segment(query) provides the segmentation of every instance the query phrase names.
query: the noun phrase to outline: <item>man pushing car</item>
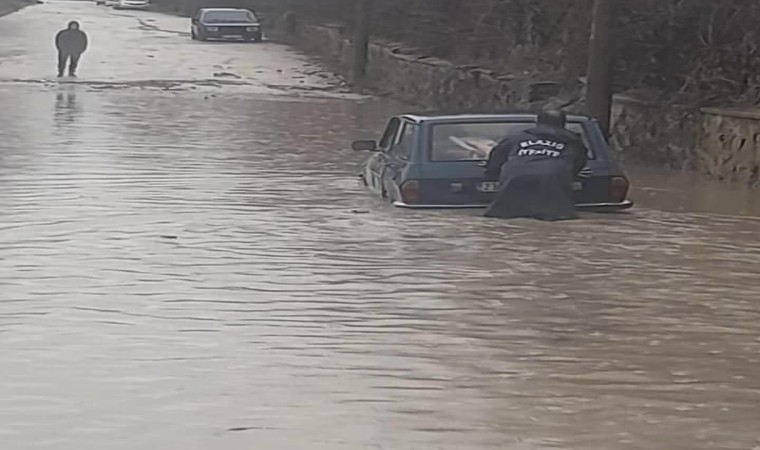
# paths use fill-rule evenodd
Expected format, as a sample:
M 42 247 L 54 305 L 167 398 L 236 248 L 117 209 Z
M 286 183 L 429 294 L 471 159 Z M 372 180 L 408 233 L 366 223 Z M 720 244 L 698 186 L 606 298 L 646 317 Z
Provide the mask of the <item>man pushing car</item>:
M 587 163 L 587 150 L 580 136 L 566 130 L 566 115 L 560 111 L 547 111 L 539 114 L 536 127 L 507 136 L 491 151 L 486 168 L 486 177 L 490 180 L 499 180 L 499 191 L 494 201 L 486 212 L 486 216 L 505 219 L 518 218 L 532 218 L 548 221 L 577 219 L 572 185 L 575 178 Z

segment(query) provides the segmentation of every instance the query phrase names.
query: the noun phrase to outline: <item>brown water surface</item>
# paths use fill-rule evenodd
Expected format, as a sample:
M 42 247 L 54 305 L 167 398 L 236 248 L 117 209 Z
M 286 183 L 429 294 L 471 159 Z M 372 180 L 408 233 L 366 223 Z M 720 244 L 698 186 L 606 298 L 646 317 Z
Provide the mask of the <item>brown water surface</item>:
M 634 176 L 640 207 L 625 215 L 584 215 L 584 220 L 558 224 L 490 221 L 470 212 L 403 212 L 369 196 L 355 180 L 361 156 L 347 150 L 347 142 L 376 130 L 394 106 L 382 102 L 135 91 L 96 92 L 80 86 L 53 88 L 14 86 L 0 89 L 0 414 L 0 441 L 4 450 L 59 449 L 551 449 L 646 450 L 751 449 L 760 446 L 760 219 L 740 214 L 758 212 L 750 194 L 744 200 L 723 188 L 715 188 L 740 206 L 700 198 L 683 177 Z

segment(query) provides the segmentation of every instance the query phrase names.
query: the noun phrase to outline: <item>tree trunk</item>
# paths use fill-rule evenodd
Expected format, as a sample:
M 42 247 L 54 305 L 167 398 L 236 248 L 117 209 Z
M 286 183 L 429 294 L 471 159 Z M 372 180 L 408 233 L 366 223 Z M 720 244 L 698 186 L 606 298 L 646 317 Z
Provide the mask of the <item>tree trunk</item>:
M 613 61 L 612 54 L 612 36 L 613 4 L 614 0 L 594 0 L 588 62 L 586 105 L 588 115 L 597 119 L 606 136 L 609 136 L 611 115 L 613 85 L 612 80 Z
M 360 82 L 365 78 L 368 58 L 368 50 L 370 30 L 372 0 L 356 0 L 356 6 L 355 29 L 354 44 L 353 79 L 354 83 Z

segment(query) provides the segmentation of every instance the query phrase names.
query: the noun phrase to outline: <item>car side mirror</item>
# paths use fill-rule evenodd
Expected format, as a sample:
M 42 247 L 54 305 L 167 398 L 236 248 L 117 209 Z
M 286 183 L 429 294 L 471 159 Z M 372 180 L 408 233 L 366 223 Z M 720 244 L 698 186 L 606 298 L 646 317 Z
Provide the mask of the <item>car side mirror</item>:
M 361 141 L 357 141 L 353 142 L 351 147 L 355 151 L 368 151 L 373 152 L 378 150 L 376 142 L 371 140 L 365 140 Z

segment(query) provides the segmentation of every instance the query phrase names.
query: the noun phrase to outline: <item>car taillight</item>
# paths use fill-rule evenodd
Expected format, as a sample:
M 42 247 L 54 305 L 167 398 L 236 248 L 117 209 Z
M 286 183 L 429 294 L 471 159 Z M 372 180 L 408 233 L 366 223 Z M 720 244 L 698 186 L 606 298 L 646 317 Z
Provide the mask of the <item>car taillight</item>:
M 625 201 L 627 198 L 628 192 L 630 185 L 629 181 L 623 177 L 612 177 L 610 181 L 610 192 L 611 200 L 617 203 Z
M 402 184 L 401 189 L 401 194 L 403 202 L 407 204 L 417 204 L 420 200 L 420 185 L 419 181 L 415 180 L 410 180 Z

